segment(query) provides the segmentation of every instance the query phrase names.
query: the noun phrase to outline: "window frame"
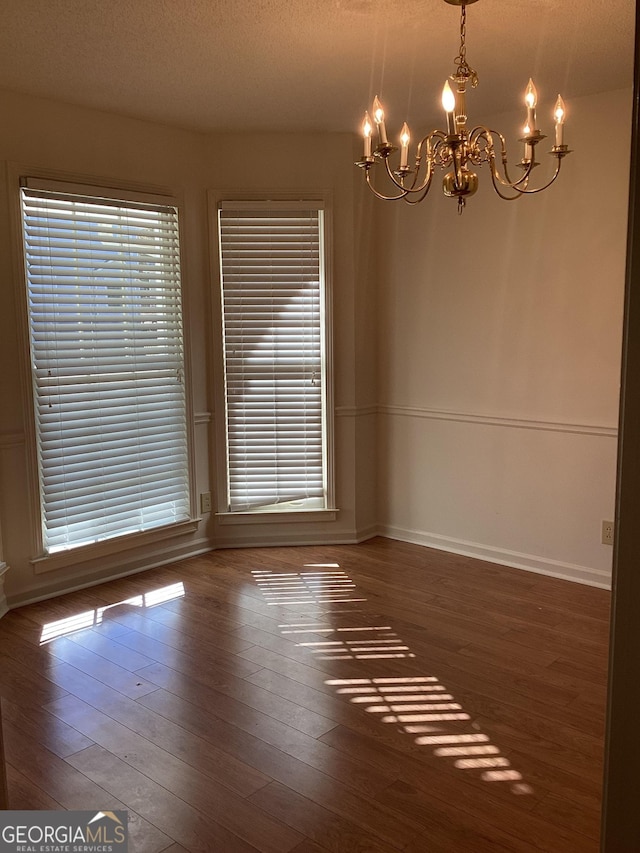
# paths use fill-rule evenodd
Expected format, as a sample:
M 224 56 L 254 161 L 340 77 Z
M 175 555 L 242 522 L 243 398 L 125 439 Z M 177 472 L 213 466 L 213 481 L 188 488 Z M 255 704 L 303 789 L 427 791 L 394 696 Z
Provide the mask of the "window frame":
M 98 178 L 12 164 L 8 165 L 10 186 L 16 188 L 12 194 L 12 234 L 14 249 L 14 268 L 16 272 L 18 326 L 21 360 L 22 392 L 25 415 L 25 430 L 29 508 L 29 520 L 31 563 L 36 574 L 56 570 L 127 551 L 153 545 L 157 542 L 197 532 L 200 520 L 196 512 L 196 476 L 194 458 L 194 420 L 191 378 L 189 312 L 186 283 L 187 278 L 184 247 L 184 207 L 181 196 L 164 187 Z M 179 250 L 187 458 L 188 518 L 175 523 L 123 534 L 49 553 L 45 550 L 43 533 L 35 400 L 33 390 L 27 269 L 23 243 L 23 228 L 21 206 L 21 188 L 49 191 L 146 204 L 177 207 Z
M 240 191 L 226 192 L 209 191 L 208 198 L 212 269 L 212 292 L 213 326 L 215 340 L 214 365 L 214 424 L 216 448 L 213 456 L 216 467 L 214 481 L 216 485 L 215 516 L 218 523 L 223 525 L 264 524 L 295 522 L 334 521 L 338 514 L 335 495 L 334 398 L 332 286 L 332 232 L 333 224 L 331 196 L 323 191 L 284 193 L 279 191 L 251 192 Z M 324 507 L 279 508 L 273 507 L 230 511 L 229 506 L 228 481 L 228 458 L 226 416 L 226 382 L 223 317 L 224 313 L 218 216 L 222 205 L 228 209 L 271 208 L 316 208 L 322 211 L 323 226 L 322 267 L 324 275 L 321 311 L 323 322 L 324 383 L 323 410 L 326 491 Z

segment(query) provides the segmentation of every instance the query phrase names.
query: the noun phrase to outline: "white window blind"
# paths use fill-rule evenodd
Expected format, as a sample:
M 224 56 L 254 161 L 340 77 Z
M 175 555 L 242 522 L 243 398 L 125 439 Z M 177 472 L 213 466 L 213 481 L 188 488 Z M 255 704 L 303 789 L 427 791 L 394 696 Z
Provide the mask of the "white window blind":
M 185 520 L 189 517 L 188 457 L 184 382 L 177 208 L 23 188 L 22 193 L 23 226 L 44 549 L 48 553 Z
M 326 490 L 324 368 L 324 278 L 323 211 L 311 205 L 306 209 L 279 207 L 250 209 L 228 202 L 219 209 L 226 393 L 228 511 L 325 507 Z

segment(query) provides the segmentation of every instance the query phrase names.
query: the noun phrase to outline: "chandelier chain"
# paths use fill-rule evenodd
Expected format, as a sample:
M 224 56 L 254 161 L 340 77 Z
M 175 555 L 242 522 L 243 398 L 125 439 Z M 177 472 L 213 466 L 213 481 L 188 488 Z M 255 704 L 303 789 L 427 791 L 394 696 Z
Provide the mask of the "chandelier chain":
M 460 33 L 460 49 L 458 57 L 456 57 L 456 61 L 461 65 L 466 66 L 466 5 L 462 5 L 461 10 Z
M 466 59 L 466 6 L 464 3 L 461 7 L 460 34 L 460 43 L 459 54 L 453 59 L 456 66 L 456 78 L 470 79 L 472 87 L 475 88 L 478 81 L 477 74 L 469 65 Z

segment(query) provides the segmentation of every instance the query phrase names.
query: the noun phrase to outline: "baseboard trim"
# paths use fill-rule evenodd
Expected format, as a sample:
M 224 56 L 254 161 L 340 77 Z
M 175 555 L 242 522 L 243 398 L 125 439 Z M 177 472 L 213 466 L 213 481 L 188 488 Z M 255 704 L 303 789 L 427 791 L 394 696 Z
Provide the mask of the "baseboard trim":
M 224 541 L 213 542 L 209 539 L 203 538 L 190 543 L 189 547 L 177 546 L 171 549 L 150 555 L 142 565 L 118 566 L 119 570 L 86 576 L 69 585 L 63 582 L 35 590 L 26 591 L 6 599 L 2 589 L 2 576 L 8 567 L 0 563 L 0 617 L 9 610 L 57 597 L 150 570 L 216 550 L 227 548 L 304 546 L 325 545 L 347 545 L 358 544 L 378 535 L 377 527 L 371 525 L 356 531 L 351 535 L 337 536 L 333 535 L 319 536 L 284 536 L 276 534 L 272 536 L 257 535 L 249 536 L 244 535 L 232 537 Z
M 356 544 L 372 539 L 379 535 L 379 529 L 378 525 L 369 525 L 369 526 L 356 530 L 356 538 L 355 540 Z
M 137 574 L 169 564 L 207 553 L 214 549 L 212 543 L 206 539 L 200 539 L 193 543 L 186 549 L 173 548 L 170 554 L 164 550 L 162 557 L 154 560 L 151 554 L 151 561 L 143 564 L 99 576 L 88 576 L 71 585 L 59 584 L 36 590 L 31 590 L 8 598 L 8 609 L 13 609 L 53 598 Z
M 36 590 L 32 590 L 7 598 L 4 592 L 4 575 L 9 567 L 0 561 L 0 618 L 10 610 L 140 573 L 215 550 L 244 548 L 337 545 L 355 545 L 378 536 L 385 537 L 557 578 L 605 589 L 611 589 L 611 578 L 605 571 L 508 550 L 443 536 L 436 534 L 388 525 L 370 525 L 350 533 L 307 536 L 262 535 L 236 536 L 214 543 L 204 538 L 191 543 L 188 548 L 176 548 L 162 552 L 162 556 L 138 565 L 98 576 L 88 576 L 71 585 L 60 584 Z
M 378 535 L 414 544 L 422 545 L 440 550 L 553 577 L 605 589 L 611 589 L 611 577 L 604 571 L 592 568 L 554 560 L 534 555 L 511 551 L 464 540 L 459 540 L 431 533 L 391 526 L 379 526 Z
M 354 545 L 378 535 L 377 529 L 372 526 L 352 533 L 338 533 L 334 532 L 307 534 L 280 534 L 276 532 L 270 535 L 263 532 L 237 535 L 217 539 L 215 550 L 244 548 L 312 546 L 333 545 Z

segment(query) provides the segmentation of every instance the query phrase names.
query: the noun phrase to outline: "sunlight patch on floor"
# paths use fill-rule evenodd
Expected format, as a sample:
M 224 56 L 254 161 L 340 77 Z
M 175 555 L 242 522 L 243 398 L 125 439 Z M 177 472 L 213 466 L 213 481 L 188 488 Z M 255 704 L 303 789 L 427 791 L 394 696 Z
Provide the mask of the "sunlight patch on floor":
M 153 607 L 184 596 L 185 590 L 182 581 L 174 584 L 154 590 L 108 605 L 47 623 L 43 625 L 40 641 L 41 646 L 61 637 L 70 635 L 100 625 L 106 612 L 116 607 L 125 606 L 144 608 Z
M 530 794 L 533 790 L 501 752 L 479 728 L 455 697 L 435 676 L 392 675 L 383 677 L 327 678 L 325 684 L 383 724 L 394 726 L 397 731 L 412 737 L 416 745 L 431 748 L 435 756 L 447 759 L 460 771 L 476 771 L 484 782 L 511 782 L 510 790 L 516 795 Z M 342 610 L 334 606 L 343 602 L 364 603 L 368 599 L 358 596 L 356 584 L 334 563 L 322 564 L 305 564 L 303 571 L 281 573 L 268 570 L 253 571 L 253 578 L 269 604 L 286 608 L 310 605 L 321 609 L 321 621 L 280 623 L 279 630 L 316 659 L 337 663 L 412 659 L 415 665 L 416 656 L 390 625 L 368 624 L 345 625 L 331 623 L 344 621 L 347 613 L 357 614 L 356 622 L 365 620 L 366 614 L 360 609 Z

